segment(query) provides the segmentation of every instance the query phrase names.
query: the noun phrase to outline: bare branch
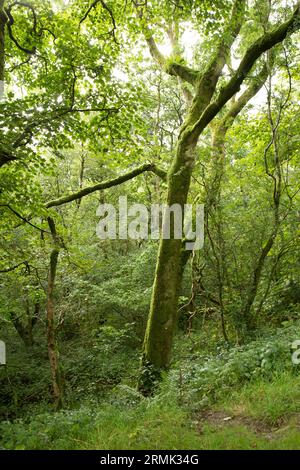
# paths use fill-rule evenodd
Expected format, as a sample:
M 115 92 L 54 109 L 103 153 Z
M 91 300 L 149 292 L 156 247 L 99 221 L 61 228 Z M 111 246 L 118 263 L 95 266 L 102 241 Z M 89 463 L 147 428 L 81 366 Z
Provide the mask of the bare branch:
M 29 57 L 25 60 L 20 63 L 15 65 L 9 69 L 8 68 L 8 72 L 12 72 L 18 68 L 30 62 L 31 58 L 31 55 L 29 55 Z
M 231 15 L 229 19 L 226 27 L 223 33 L 219 44 L 210 65 L 207 70 L 204 74 L 203 78 L 206 80 L 208 75 L 213 82 L 215 86 L 230 54 L 231 48 L 240 31 L 244 20 L 245 8 L 246 4 L 245 0 L 235 0 L 232 10 Z
M 85 21 L 92 10 L 93 9 L 100 3 L 102 6 L 108 13 L 110 17 L 113 26 L 111 31 L 110 32 L 113 36 L 113 38 L 116 44 L 118 44 L 115 34 L 117 27 L 116 29 L 116 24 L 114 16 L 112 11 L 104 1 L 105 0 L 94 0 L 84 15 L 81 19 L 79 23 L 79 26 Z
M 48 233 L 46 230 L 42 229 L 39 227 L 33 224 L 27 219 L 20 214 L 9 205 L 5 204 L 0 206 L 1 207 L 7 208 L 9 210 L 15 215 L 19 218 L 24 222 L 28 224 L 32 227 L 38 230 L 43 233 Z
M 29 49 L 21 45 L 15 37 L 13 33 L 12 26 L 14 25 L 15 21 L 13 17 L 11 12 L 14 6 L 21 6 L 27 8 L 32 12 L 33 18 L 33 26 L 32 30 L 36 35 L 36 31 L 37 21 L 36 14 L 34 9 L 31 4 L 20 2 L 13 2 L 8 8 L 4 8 L 8 18 L 7 26 L 8 34 L 10 38 L 14 43 L 18 49 L 25 53 L 29 55 L 32 55 L 36 53 L 36 49 L 35 45 L 32 49 Z
M 25 265 L 26 269 L 28 267 L 28 263 L 27 261 L 23 261 L 18 264 L 14 266 L 1 270 L 0 271 L 1 274 L 6 273 L 7 273 L 11 272 L 15 270 L 19 267 Z

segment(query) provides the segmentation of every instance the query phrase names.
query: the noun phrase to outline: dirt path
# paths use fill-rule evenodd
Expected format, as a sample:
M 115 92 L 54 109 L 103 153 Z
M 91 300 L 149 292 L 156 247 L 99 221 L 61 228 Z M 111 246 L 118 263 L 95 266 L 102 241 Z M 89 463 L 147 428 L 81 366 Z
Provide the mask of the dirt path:
M 296 425 L 300 429 L 300 414 L 293 415 L 285 419 L 280 419 L 275 425 L 271 425 L 261 420 L 258 420 L 251 417 L 240 414 L 228 414 L 228 412 L 221 410 L 215 410 L 209 409 L 197 414 L 194 421 L 196 426 L 197 431 L 201 434 L 203 434 L 205 425 L 211 425 L 217 429 L 221 429 L 228 426 L 234 427 L 235 426 L 242 426 L 247 428 L 256 434 L 269 440 L 278 438 L 280 434 L 290 429 L 291 425 Z

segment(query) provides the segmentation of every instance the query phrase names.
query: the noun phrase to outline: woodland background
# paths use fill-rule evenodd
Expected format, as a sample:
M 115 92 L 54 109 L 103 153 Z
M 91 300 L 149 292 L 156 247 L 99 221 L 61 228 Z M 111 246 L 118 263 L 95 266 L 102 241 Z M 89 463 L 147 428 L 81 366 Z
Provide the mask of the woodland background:
M 44 1 L 16 2 L 0 0 L 0 81 L 4 82 L 4 96 L 0 103 L 0 337 L 7 345 L 7 367 L 0 366 L 0 447 L 8 449 L 300 449 L 299 420 L 300 405 L 299 366 L 292 362 L 292 343 L 300 338 L 299 317 L 300 309 L 299 208 L 300 195 L 299 32 L 299 2 L 271 0 L 239 1 L 224 0 L 104 1 Z M 129 203 L 197 203 L 205 205 L 205 244 L 203 249 L 188 255 L 182 251 L 181 241 L 101 240 L 96 236 L 98 203 L 115 203 L 125 194 Z

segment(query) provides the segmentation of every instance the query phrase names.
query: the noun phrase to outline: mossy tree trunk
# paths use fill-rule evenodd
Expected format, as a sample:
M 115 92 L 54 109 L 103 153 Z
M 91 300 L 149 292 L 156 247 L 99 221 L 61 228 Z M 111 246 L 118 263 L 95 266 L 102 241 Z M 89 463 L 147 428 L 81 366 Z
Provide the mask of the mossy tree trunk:
M 172 340 L 177 320 L 177 305 L 183 272 L 182 259 L 184 247 L 182 240 L 174 238 L 174 217 L 171 212 L 170 221 L 170 239 L 161 239 L 160 244 L 156 269 L 151 306 L 144 342 L 143 370 L 139 386 L 140 390 L 147 394 L 147 390 L 151 391 L 154 382 L 162 369 L 170 364 Z M 194 158 L 196 141 L 193 145 L 186 145 L 183 138 L 178 144 L 177 153 L 175 160 L 168 177 L 168 192 L 167 203 L 169 207 L 177 203 L 183 208 L 188 196 Z

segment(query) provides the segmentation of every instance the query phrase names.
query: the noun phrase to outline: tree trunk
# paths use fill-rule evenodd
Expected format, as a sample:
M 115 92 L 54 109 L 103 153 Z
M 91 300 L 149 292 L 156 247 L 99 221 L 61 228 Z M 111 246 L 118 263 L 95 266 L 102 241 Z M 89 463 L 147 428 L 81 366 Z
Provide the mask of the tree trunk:
M 62 407 L 63 393 L 63 377 L 58 358 L 58 354 L 56 340 L 55 315 L 54 295 L 54 291 L 59 252 L 59 238 L 56 232 L 54 221 L 49 216 L 48 222 L 52 235 L 54 243 L 54 247 L 50 256 L 50 265 L 48 281 L 47 300 L 47 335 L 48 353 L 52 379 L 52 386 L 55 406 L 58 410 Z
M 33 337 L 32 324 L 31 319 L 27 318 L 27 323 L 24 325 L 22 321 L 14 312 L 10 312 L 10 317 L 13 324 L 17 332 L 24 343 L 25 347 L 28 348 L 32 347 L 34 343 Z
M 170 223 L 170 239 L 161 239 L 159 250 L 153 289 L 152 299 L 143 348 L 142 371 L 139 382 L 139 389 L 145 394 L 151 394 L 154 388 L 156 380 L 160 378 L 161 371 L 169 366 L 171 354 L 173 336 L 177 322 L 177 307 L 183 272 L 183 256 L 184 248 L 182 240 L 174 238 L 174 218 L 171 212 Z M 194 154 L 195 144 L 187 146 L 182 138 L 178 144 L 176 157 L 170 171 L 168 179 L 168 190 L 167 205 L 179 204 L 183 212 L 184 204 L 186 203 L 189 190 L 192 170 L 194 162 Z
M 255 267 L 246 298 L 245 304 L 243 308 L 241 317 L 243 322 L 243 325 L 246 331 L 241 334 L 246 333 L 255 329 L 256 325 L 256 318 L 251 314 L 251 310 L 257 295 L 258 290 L 263 270 L 267 257 L 273 246 L 275 242 L 278 231 L 279 226 L 279 222 L 276 222 L 276 227 L 275 225 L 274 231 L 270 236 L 267 242 L 263 248 L 259 257 L 256 267 Z
M 5 70 L 4 72 L 5 64 L 5 28 L 7 21 L 7 16 L 4 10 L 4 1 L 6 0 L 0 0 L 0 87 L 4 84 L 4 80 Z M 2 92 L 1 88 L 0 88 L 0 94 Z M 1 95 L 0 95 L 0 99 L 1 99 Z
M 38 319 L 39 314 L 40 310 L 40 303 L 36 302 L 34 306 L 34 312 L 32 316 L 30 309 L 29 303 L 27 303 L 26 310 L 26 322 L 23 322 L 14 312 L 10 312 L 10 317 L 13 324 L 17 332 L 23 341 L 26 348 L 27 347 L 32 347 L 34 343 L 33 333 L 33 329 Z

